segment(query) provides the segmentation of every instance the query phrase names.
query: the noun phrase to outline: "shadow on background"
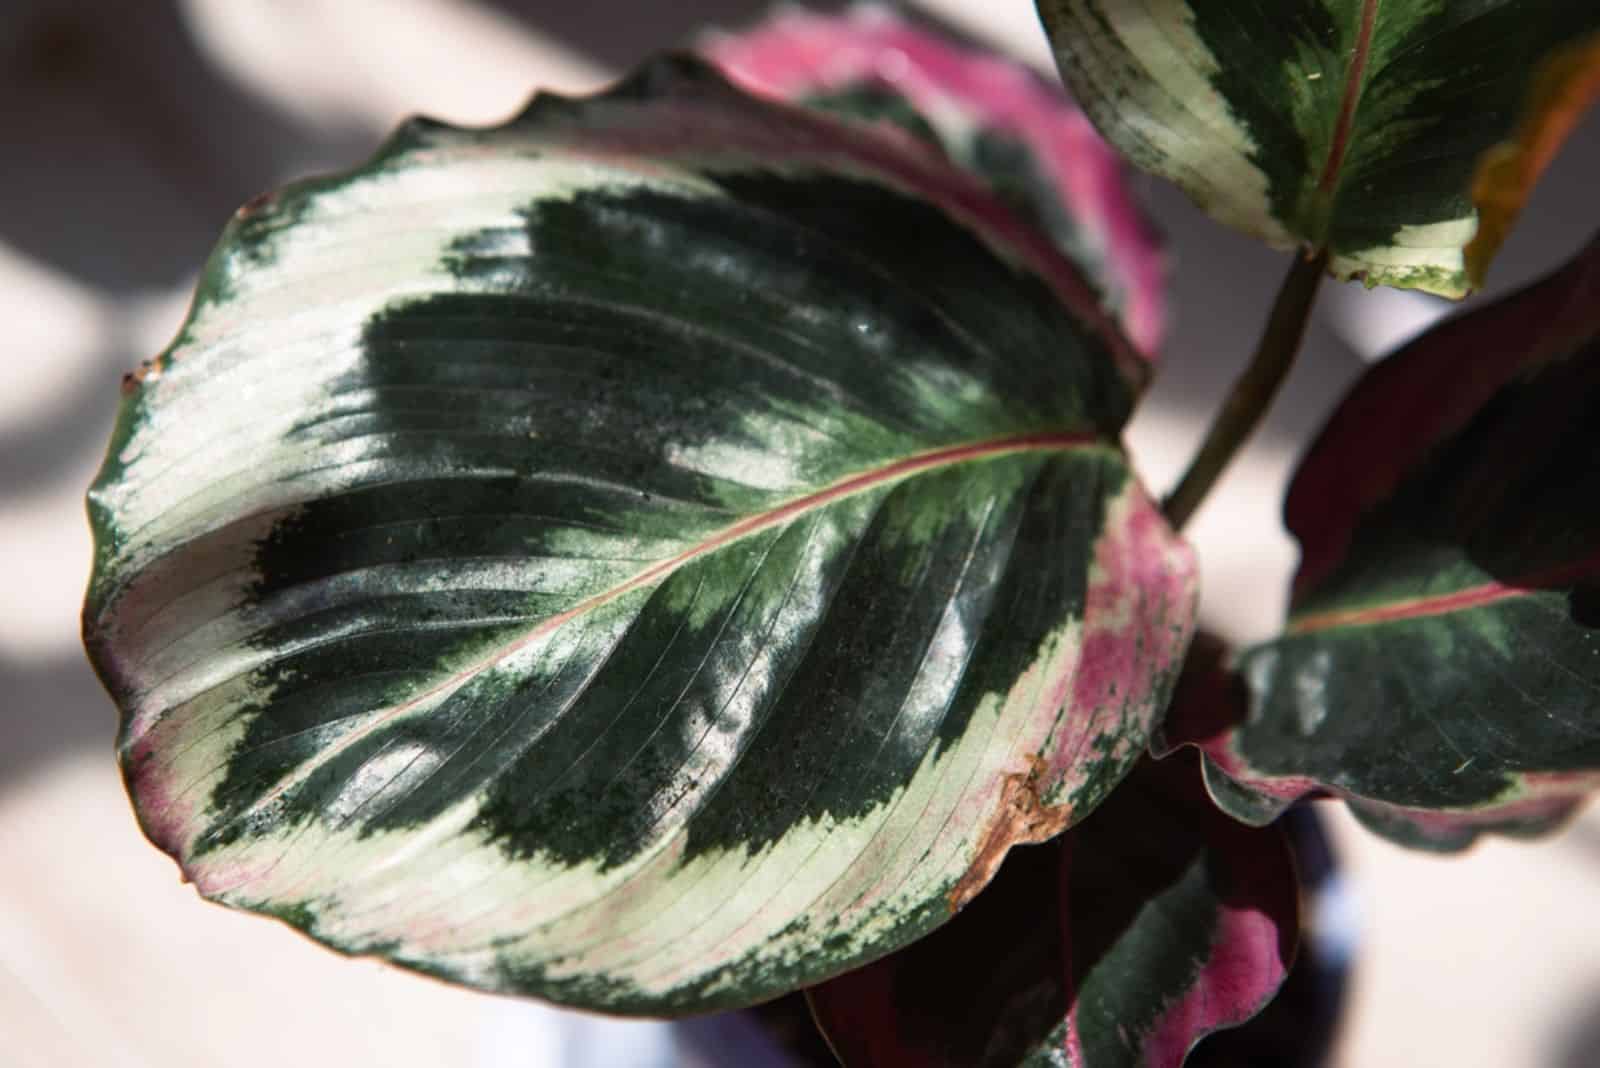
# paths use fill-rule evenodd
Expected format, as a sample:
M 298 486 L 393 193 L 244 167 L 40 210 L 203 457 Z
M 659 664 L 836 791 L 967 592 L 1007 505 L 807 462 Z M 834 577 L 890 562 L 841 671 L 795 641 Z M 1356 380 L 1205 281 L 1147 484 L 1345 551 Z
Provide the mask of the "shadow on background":
M 67 653 L 51 657 L 20 659 L 0 654 L 0 784 L 1 789 L 71 752 L 95 750 L 111 759 L 116 713 L 81 652 L 71 647 Z
M 1575 1016 L 1571 1026 L 1555 1041 L 1556 1051 L 1549 1068 L 1593 1068 L 1600 1063 L 1600 993 L 1596 993 L 1582 1003 L 1588 1006 L 1587 1010 Z
M 232 83 L 201 51 L 173 2 L 108 4 L 79 0 L 9 0 L 0 15 L 0 112 L 0 144 L 7 146 L 0 174 L 0 243 L 104 297 L 127 298 L 167 292 L 195 274 L 238 204 L 298 170 L 359 155 L 375 143 L 378 131 L 344 130 L 332 135 L 296 124 L 269 103 Z M 28 416 L 0 428 L 0 498 L 35 492 L 74 471 L 104 447 L 121 373 L 150 355 L 112 328 L 76 381 Z M 51 353 L 29 353 L 29 359 L 50 359 Z
M 0 241 L 95 288 L 119 293 L 165 288 L 193 275 L 235 207 L 295 168 L 317 160 L 352 158 L 374 142 L 376 131 L 352 131 L 330 138 L 295 123 L 273 106 L 235 84 L 203 55 L 172 0 L 113 5 L 83 0 L 9 0 L 0 19 L 0 96 L 13 106 L 0 110 L 0 142 L 7 146 L 7 165 L 0 169 Z
M 21 419 L 0 424 L 0 501 L 45 489 L 81 470 L 88 458 L 104 449 L 118 402 L 117 377 L 149 354 L 139 354 L 125 338 L 112 338 L 98 348 L 85 373 L 77 377 L 64 392 L 49 398 L 49 402 Z
M 587 0 L 578 4 L 555 0 L 482 0 L 483 6 L 497 9 L 595 62 L 621 72 L 656 52 L 689 46 L 700 31 L 707 28 L 737 29 L 750 25 L 776 6 L 773 0 L 684 0 L 668 3 L 627 0 Z M 838 10 L 850 6 L 850 0 L 807 0 L 805 6 L 815 10 Z

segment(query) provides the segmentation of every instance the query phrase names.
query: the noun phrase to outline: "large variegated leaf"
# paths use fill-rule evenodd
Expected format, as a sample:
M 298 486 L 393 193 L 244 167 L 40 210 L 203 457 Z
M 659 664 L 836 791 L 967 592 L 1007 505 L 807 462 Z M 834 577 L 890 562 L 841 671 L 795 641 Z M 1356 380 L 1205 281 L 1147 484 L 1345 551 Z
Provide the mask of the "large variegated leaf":
M 1300 928 L 1297 882 L 1288 844 L 1277 828 L 1248 828 L 1215 809 L 1207 799 L 1192 755 L 1143 764 L 1091 818 L 1048 845 L 1014 852 L 991 887 L 952 924 L 898 953 L 810 991 L 817 1020 L 845 1065 L 913 1068 L 995 1068 L 1020 1065 L 1063 1068 L 1177 1068 L 1202 1036 L 1246 1021 L 1271 999 L 1288 973 Z
M 1461 252 L 1477 228 L 1470 187 L 1478 157 L 1511 132 L 1545 57 L 1554 49 L 1600 27 L 1600 5 L 1584 0 L 1291 0 L 1246 4 L 1231 0 L 1036 0 L 1064 78 L 1101 131 L 1135 163 L 1175 182 L 1218 220 L 1281 247 L 1303 244 L 1328 251 L 1333 274 L 1460 297 L 1471 287 Z
M 98 552 L 84 623 L 92 659 L 124 712 L 119 749 L 142 826 L 209 898 L 282 917 L 329 944 L 478 986 L 613 1011 L 671 1013 L 747 1003 L 823 978 L 927 933 L 986 883 L 1010 844 L 1049 837 L 1093 808 L 1139 755 L 1189 636 L 1193 565 L 1132 476 L 1116 440 L 1144 365 L 1054 246 L 931 151 L 737 93 L 696 60 L 665 61 L 595 99 L 541 98 L 508 125 L 478 132 L 413 122 L 365 168 L 251 204 L 229 228 L 176 346 L 129 381 L 116 436 L 90 501 Z
M 1163 255 L 1153 230 L 1124 185 L 1119 158 L 1060 89 L 1014 61 L 949 40 L 933 30 L 910 23 L 886 7 L 863 4 L 839 16 L 783 7 L 766 21 L 742 33 L 708 35 L 703 48 L 735 82 L 751 90 L 857 118 L 892 124 L 939 147 L 954 163 L 983 178 L 1001 200 L 1045 230 L 1086 273 L 1139 349 L 1154 357 L 1164 332 Z
M 1600 425 L 1600 253 L 1599 241 L 1562 272 L 1506 300 L 1445 323 L 1371 371 L 1346 400 L 1298 471 L 1285 516 L 1304 551 L 1286 634 L 1234 657 L 1235 680 L 1221 664 L 1176 702 L 1171 741 L 1195 741 L 1208 753 L 1217 798 L 1243 818 L 1266 819 L 1295 798 L 1316 790 L 1346 796 L 1361 817 L 1392 837 L 1433 848 L 1459 848 L 1485 829 L 1530 834 L 1563 818 L 1600 779 Z

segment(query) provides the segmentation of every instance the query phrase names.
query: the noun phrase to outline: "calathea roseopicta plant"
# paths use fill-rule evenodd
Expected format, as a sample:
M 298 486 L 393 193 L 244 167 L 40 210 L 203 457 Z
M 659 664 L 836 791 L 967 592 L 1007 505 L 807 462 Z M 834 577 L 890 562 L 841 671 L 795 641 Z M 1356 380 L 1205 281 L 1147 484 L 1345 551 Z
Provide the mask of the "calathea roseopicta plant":
M 188 321 L 169 350 L 129 377 L 115 435 L 89 501 L 97 543 L 84 640 L 122 715 L 118 754 L 142 827 L 208 898 L 281 918 L 322 942 L 476 987 L 608 1012 L 673 1015 L 744 1006 L 804 988 L 835 1052 L 849 1064 L 1177 1065 L 1204 1034 L 1243 1022 L 1270 998 L 1292 962 L 1299 924 L 1294 868 L 1273 817 L 1300 796 L 1336 794 L 1384 834 L 1445 849 L 1486 830 L 1534 830 L 1570 811 L 1600 768 L 1597 481 L 1600 477 L 1600 295 L 1594 251 L 1545 284 L 1437 329 L 1371 373 L 1339 410 L 1290 492 L 1289 521 L 1306 550 L 1285 635 L 1237 653 L 1200 641 L 1171 700 L 1195 630 L 1195 560 L 1176 532 L 1250 427 L 1289 362 L 1323 271 L 1461 295 L 1492 249 L 1468 248 L 1481 215 L 1501 230 L 1593 78 L 1577 37 L 1600 22 L 1583 4 L 1309 0 L 1244 16 L 1224 3 L 1040 0 L 1068 82 L 1101 132 L 1135 162 L 1173 178 L 1223 221 L 1301 247 L 1252 367 L 1175 495 L 1158 507 L 1119 442 L 1162 340 L 1161 257 L 1089 123 L 1037 77 L 868 10 L 837 19 L 785 13 L 758 30 L 655 62 L 592 98 L 541 96 L 506 125 L 474 131 L 414 120 L 358 170 L 289 187 L 242 208 L 206 268 Z M 973 977 L 968 1004 L 926 979 L 953 968 Z

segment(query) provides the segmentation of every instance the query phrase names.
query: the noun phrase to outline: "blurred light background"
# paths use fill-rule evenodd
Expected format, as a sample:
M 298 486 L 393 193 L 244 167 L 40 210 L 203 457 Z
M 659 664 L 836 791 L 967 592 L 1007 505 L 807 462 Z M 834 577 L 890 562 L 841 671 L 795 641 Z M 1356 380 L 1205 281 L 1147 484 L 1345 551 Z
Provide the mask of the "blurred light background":
M 267 921 L 203 904 L 135 828 L 111 758 L 114 712 L 80 653 L 77 618 L 91 550 L 81 502 L 108 436 L 121 373 L 164 346 L 181 320 L 198 267 L 235 205 L 294 176 L 352 165 L 410 112 L 475 124 L 503 118 L 535 87 L 593 90 L 652 50 L 686 42 L 699 25 L 741 26 L 762 13 L 760 0 L 140 0 L 4 0 L 0 8 L 0 562 L 0 1065 L 190 1067 L 275 1065 L 657 1066 L 707 1063 L 660 1024 L 624 1024 L 463 992 L 368 961 L 345 960 Z M 1326 810 L 1347 879 L 1336 922 L 1360 927 L 1353 988 L 1335 1063 L 1348 1068 L 1450 1064 L 1460 1068 L 1589 1068 L 1600 1063 L 1600 809 L 1540 844 L 1488 843 L 1455 860 L 1408 853 L 1369 837 L 1332 805 Z M 1265 428 L 1191 527 L 1204 561 L 1206 622 L 1231 638 L 1265 637 L 1276 626 L 1295 550 L 1278 525 L 1278 495 L 1296 453 L 1361 366 L 1447 310 L 1419 294 L 1327 287 L 1302 361 Z M 1170 483 L 1251 347 L 1286 260 L 1209 222 L 1172 190 L 1143 179 L 1137 184 L 1172 243 L 1174 324 L 1163 374 L 1130 436 L 1145 477 L 1159 490 Z M 1578 249 L 1595 223 L 1600 127 L 1592 115 L 1539 190 L 1493 273 L 1492 293 L 1524 283 Z M 1048 70 L 1049 58 L 1030 0 L 920 0 L 921 11 Z M 740 1033 L 701 1026 L 694 1036 L 739 1064 Z

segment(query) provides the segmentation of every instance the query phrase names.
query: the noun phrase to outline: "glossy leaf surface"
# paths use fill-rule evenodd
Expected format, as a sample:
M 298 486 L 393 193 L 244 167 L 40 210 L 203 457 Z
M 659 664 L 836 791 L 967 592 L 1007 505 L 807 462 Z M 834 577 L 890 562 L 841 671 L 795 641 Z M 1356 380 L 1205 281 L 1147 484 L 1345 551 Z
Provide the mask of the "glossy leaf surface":
M 192 317 L 173 349 L 130 379 L 115 439 L 90 501 L 98 552 L 84 623 L 91 658 L 123 711 L 120 757 L 143 827 L 209 898 L 283 918 L 326 943 L 476 986 L 616 1012 L 681 1013 L 749 1003 L 834 974 L 933 929 L 987 882 L 1009 845 L 1051 835 L 1091 810 L 1141 752 L 1189 637 L 1194 565 L 1131 475 L 1116 439 L 1144 367 L 1070 263 L 973 180 L 927 150 L 737 93 L 697 60 L 664 60 L 599 98 L 542 98 L 504 127 L 470 132 L 416 121 L 356 173 L 294 187 L 241 211 L 208 268 Z
M 1298 472 L 1287 501 L 1286 520 L 1303 547 L 1286 634 L 1234 657 L 1235 678 L 1221 665 L 1176 703 L 1171 740 L 1198 742 L 1211 758 L 1218 798 L 1242 817 L 1263 820 L 1306 792 L 1335 792 L 1381 832 L 1417 845 L 1456 849 L 1485 829 L 1530 834 L 1559 821 L 1600 781 L 1600 427 L 1600 246 L 1596 243 L 1567 268 L 1521 293 L 1445 323 L 1370 371 L 1341 406 Z
M 948 926 L 906 949 L 809 992 L 818 1021 L 845 1065 L 926 1068 L 1028 1065 L 1082 1068 L 1176 1068 L 1201 1036 L 1246 1021 L 1272 998 L 1292 962 L 1299 926 L 1297 884 L 1288 845 L 1276 828 L 1248 828 L 1215 809 L 1205 795 L 1195 758 L 1182 755 L 1142 765 L 1092 817 L 1051 843 L 1014 852 L 991 887 Z
M 1334 275 L 1461 297 L 1471 286 L 1461 251 L 1477 229 L 1471 187 L 1479 156 L 1510 133 L 1549 53 L 1600 26 L 1600 5 L 1568 0 L 1292 0 L 1244 5 L 1234 0 L 1037 0 L 1064 79 L 1103 134 L 1133 162 L 1178 184 L 1216 219 L 1275 245 L 1327 248 Z
M 897 128 L 939 148 L 952 162 L 983 179 L 1002 201 L 1045 231 L 1084 270 L 1137 346 L 1153 358 L 1164 333 L 1163 255 L 1152 228 L 1130 196 L 1118 157 L 1059 88 L 1015 61 L 950 40 L 931 29 L 912 24 L 886 7 L 862 4 L 839 16 L 786 7 L 747 32 L 709 35 L 703 49 L 736 83 L 750 90 Z

